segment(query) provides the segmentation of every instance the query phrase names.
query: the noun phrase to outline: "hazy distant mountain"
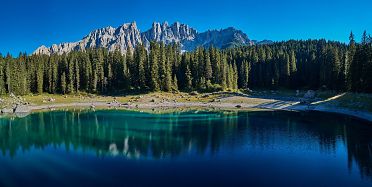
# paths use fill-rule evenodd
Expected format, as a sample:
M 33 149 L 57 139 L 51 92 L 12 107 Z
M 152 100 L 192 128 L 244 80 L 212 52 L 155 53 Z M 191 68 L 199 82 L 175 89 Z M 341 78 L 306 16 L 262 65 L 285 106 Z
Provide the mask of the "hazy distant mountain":
M 274 42 L 270 40 L 265 40 L 259 41 L 253 40 L 253 42 L 257 45 L 264 45 L 273 44 Z
M 42 46 L 35 50 L 33 54 L 61 54 L 73 51 L 83 51 L 89 48 L 106 48 L 110 51 L 120 50 L 124 54 L 128 49 L 133 50 L 137 44 L 143 44 L 148 48 L 151 40 L 152 41 L 162 42 L 166 44 L 175 43 L 179 43 L 182 50 L 190 51 L 199 46 L 209 47 L 210 46 L 214 46 L 222 49 L 237 46 L 254 45 L 255 42 L 249 39 L 245 33 L 232 27 L 220 30 L 209 30 L 205 32 L 199 33 L 188 25 L 177 22 L 170 25 L 166 22 L 162 24 L 154 22 L 150 30 L 141 33 L 135 22 L 124 24 L 116 28 L 110 27 L 95 30 L 90 33 L 81 40 L 76 42 L 57 44 L 55 44 L 50 47 Z

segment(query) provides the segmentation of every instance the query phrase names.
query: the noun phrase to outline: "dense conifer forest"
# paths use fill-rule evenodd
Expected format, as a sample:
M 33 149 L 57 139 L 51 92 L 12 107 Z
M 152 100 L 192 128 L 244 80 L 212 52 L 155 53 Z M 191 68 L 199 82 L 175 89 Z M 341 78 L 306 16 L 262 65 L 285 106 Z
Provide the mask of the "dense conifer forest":
M 372 46 L 371 38 L 365 31 L 360 43 L 355 43 L 354 34 L 350 33 L 350 44 L 323 40 L 313 40 L 299 41 L 293 40 L 264 45 L 246 46 L 223 50 L 212 47 L 208 48 L 199 48 L 191 52 L 181 52 L 178 44 L 168 45 L 152 42 L 148 51 L 143 45 L 137 45 L 134 51 L 128 51 L 125 55 L 118 52 L 109 52 L 104 49 L 93 49 L 83 52 L 73 52 L 61 55 L 31 55 L 21 54 L 16 59 L 9 54 L 4 57 L 0 54 L 0 94 L 7 94 L 11 93 L 19 95 L 34 93 L 68 94 L 82 92 L 101 94 L 112 94 L 134 92 L 165 91 L 167 92 L 179 90 L 184 91 L 205 91 L 232 90 L 254 88 L 277 89 L 281 88 L 296 89 L 321 89 L 372 93 Z

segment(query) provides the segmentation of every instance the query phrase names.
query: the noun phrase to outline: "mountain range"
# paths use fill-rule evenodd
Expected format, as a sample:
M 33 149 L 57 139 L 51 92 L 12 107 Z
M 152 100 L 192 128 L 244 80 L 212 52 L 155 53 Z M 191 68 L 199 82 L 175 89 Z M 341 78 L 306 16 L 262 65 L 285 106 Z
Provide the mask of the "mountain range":
M 182 51 L 191 51 L 200 46 L 204 47 L 208 47 L 212 46 L 223 49 L 238 46 L 248 46 L 262 43 L 258 41 L 250 40 L 245 33 L 232 27 L 219 30 L 209 30 L 201 33 L 187 25 L 177 22 L 170 25 L 167 22 L 161 23 L 154 22 L 149 30 L 142 32 L 137 28 L 136 22 L 124 24 L 116 28 L 112 27 L 108 27 L 95 30 L 91 32 L 82 39 L 76 42 L 54 44 L 50 47 L 42 46 L 36 49 L 33 54 L 45 54 L 47 55 L 68 53 L 72 51 L 83 51 L 89 48 L 106 48 L 110 51 L 118 50 L 122 53 L 125 53 L 128 49 L 133 50 L 137 45 L 142 44 L 147 48 L 149 47 L 151 41 L 162 42 L 165 44 L 179 43 Z M 265 43 L 272 42 L 266 40 L 263 42 Z

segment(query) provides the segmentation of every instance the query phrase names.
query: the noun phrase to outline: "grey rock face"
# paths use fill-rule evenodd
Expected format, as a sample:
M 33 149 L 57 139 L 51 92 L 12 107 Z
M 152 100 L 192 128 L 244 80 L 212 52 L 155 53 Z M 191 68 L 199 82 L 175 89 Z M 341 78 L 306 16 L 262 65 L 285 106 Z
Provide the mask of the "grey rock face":
M 246 34 L 241 31 L 231 27 L 229 27 L 229 28 L 221 30 L 211 30 L 201 33 L 196 36 L 195 40 L 189 41 L 184 41 L 183 45 L 183 49 L 187 51 L 193 50 L 194 49 L 199 46 L 208 47 L 213 46 L 222 49 L 239 46 L 254 45 L 254 43 L 250 40 Z
M 69 43 L 63 43 L 58 45 L 54 44 L 49 49 L 44 46 L 39 47 L 33 54 L 48 54 L 46 55 L 55 54 L 59 54 L 68 53 L 72 51 L 84 51 L 90 48 L 106 48 L 110 51 L 118 50 L 123 53 L 125 53 L 127 49 L 133 49 L 137 45 L 142 43 L 141 38 L 140 31 L 138 30 L 135 22 L 129 23 L 118 27 L 119 28 L 108 27 L 96 30 L 90 33 L 81 40 L 77 42 Z
M 181 49 L 185 41 L 194 41 L 198 34 L 197 31 L 191 28 L 187 25 L 177 22 L 169 26 L 167 22 L 166 22 L 162 24 L 154 22 L 151 29 L 143 33 L 142 34 L 142 38 L 143 44 L 147 47 L 149 46 L 150 42 L 151 41 L 162 42 L 165 44 L 177 43 L 181 44 Z
M 50 48 L 45 47 L 47 46 L 42 45 L 42 46 L 38 48 L 33 52 L 36 54 L 43 54 L 50 55 L 51 53 L 51 52 Z
M 137 45 L 142 44 L 147 48 L 149 47 L 151 41 L 162 42 L 166 44 L 176 43 L 180 44 L 181 50 L 190 51 L 200 46 L 206 47 L 213 46 L 220 48 L 226 48 L 235 46 L 250 45 L 255 44 L 248 37 L 246 34 L 241 31 L 231 27 L 223 30 L 211 30 L 201 33 L 199 33 L 194 29 L 185 24 L 176 22 L 170 26 L 166 21 L 162 24 L 154 22 L 152 26 L 148 31 L 141 33 L 135 22 L 121 25 L 117 28 L 109 27 L 98 29 L 90 33 L 81 40 L 76 42 L 69 43 L 55 44 L 50 47 L 42 46 L 35 50 L 33 54 L 45 54 L 47 55 L 68 53 L 72 51 L 84 51 L 90 48 L 106 48 L 110 51 L 115 51 L 117 50 L 124 54 L 128 50 L 133 50 Z

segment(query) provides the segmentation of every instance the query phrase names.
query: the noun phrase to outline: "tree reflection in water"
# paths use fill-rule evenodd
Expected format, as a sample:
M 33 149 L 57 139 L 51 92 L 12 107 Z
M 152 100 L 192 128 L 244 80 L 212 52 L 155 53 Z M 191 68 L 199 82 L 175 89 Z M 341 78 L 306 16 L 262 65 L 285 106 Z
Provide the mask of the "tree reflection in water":
M 158 115 L 148 113 L 116 111 L 81 112 L 64 112 L 66 111 L 36 113 L 23 118 L 17 118 L 13 120 L 4 118 L 0 120 L 0 143 L 2 155 L 12 157 L 32 149 L 43 149 L 47 147 L 63 148 L 67 151 L 75 151 L 80 150 L 84 152 L 93 151 L 98 157 L 111 156 L 122 156 L 129 159 L 170 159 L 190 154 L 208 156 L 212 156 L 218 153 L 223 146 L 232 149 L 238 149 L 246 145 L 264 150 L 277 148 L 282 145 L 306 145 L 315 143 L 319 147 L 319 151 L 325 153 L 331 153 L 336 151 L 340 145 L 336 142 L 341 142 L 346 147 L 349 169 L 356 162 L 362 176 L 372 178 L 372 127 L 369 123 L 338 116 L 313 113 L 265 112 L 211 112 L 193 111 Z

